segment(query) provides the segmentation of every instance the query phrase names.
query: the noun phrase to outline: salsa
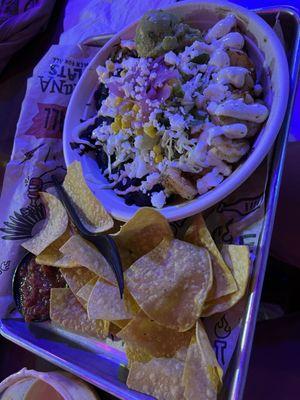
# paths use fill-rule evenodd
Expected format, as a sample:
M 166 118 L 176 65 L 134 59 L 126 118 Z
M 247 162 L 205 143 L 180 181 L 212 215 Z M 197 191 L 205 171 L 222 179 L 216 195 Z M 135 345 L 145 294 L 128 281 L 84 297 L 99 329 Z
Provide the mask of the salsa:
M 21 310 L 26 322 L 37 320 L 41 321 L 44 320 L 49 319 L 50 301 L 50 288 L 66 287 L 66 283 L 58 268 L 42 265 L 38 265 L 35 261 L 34 257 L 32 257 L 29 262 L 23 266 L 20 271 L 20 287 L 19 289 Z

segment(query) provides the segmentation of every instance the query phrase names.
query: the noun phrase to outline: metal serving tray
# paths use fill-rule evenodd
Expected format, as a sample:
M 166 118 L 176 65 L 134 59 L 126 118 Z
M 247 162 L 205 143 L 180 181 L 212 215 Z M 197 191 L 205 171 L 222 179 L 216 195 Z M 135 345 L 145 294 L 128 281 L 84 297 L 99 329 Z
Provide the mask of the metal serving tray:
M 266 214 L 259 245 L 259 252 L 255 263 L 250 285 L 250 290 L 239 340 L 225 378 L 224 385 L 219 399 L 228 399 L 233 400 L 242 399 L 244 390 L 256 321 L 265 272 L 279 191 L 288 135 L 298 76 L 300 36 L 299 26 L 300 16 L 297 10 L 291 7 L 277 7 L 256 10 L 272 27 L 279 12 L 290 69 L 291 83 L 291 88 L 288 109 L 282 128 L 272 151 L 272 162 L 266 199 Z M 31 324 L 26 324 L 20 316 L 16 315 L 1 321 L 0 332 L 3 336 L 30 351 L 52 363 L 74 374 L 120 399 L 143 400 L 151 397 L 128 389 L 125 383 L 125 368 L 126 358 L 123 352 L 107 344 L 77 335 L 52 327 L 49 323 Z

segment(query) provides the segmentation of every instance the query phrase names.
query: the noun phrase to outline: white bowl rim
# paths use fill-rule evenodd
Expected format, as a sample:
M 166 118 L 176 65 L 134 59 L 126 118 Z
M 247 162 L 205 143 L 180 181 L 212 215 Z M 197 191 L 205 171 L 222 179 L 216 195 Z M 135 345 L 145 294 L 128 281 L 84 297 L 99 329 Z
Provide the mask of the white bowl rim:
M 218 186 L 212 190 L 190 201 L 178 205 L 166 206 L 161 209 L 156 209 L 170 221 L 179 220 L 197 214 L 197 213 L 209 208 L 225 198 L 242 184 L 254 171 L 261 163 L 269 151 L 277 136 L 284 118 L 288 100 L 289 88 L 289 70 L 285 52 L 283 47 L 279 39 L 274 31 L 263 19 L 253 12 L 243 7 L 227 1 L 217 0 L 215 1 L 204 1 L 184 2 L 162 8 L 170 11 L 188 6 L 199 5 L 211 8 L 215 6 L 220 7 L 232 12 L 242 14 L 257 25 L 264 31 L 273 50 L 273 57 L 281 61 L 278 64 L 278 74 L 277 78 L 278 82 L 286 82 L 279 85 L 278 94 L 273 100 L 271 108 L 277 110 L 273 119 L 268 122 L 268 127 L 260 139 L 259 145 L 248 156 L 242 165 L 238 168 Z M 70 165 L 77 158 L 74 151 L 70 151 L 67 132 L 70 132 L 68 125 L 69 116 L 76 107 L 77 98 L 80 93 L 80 89 L 89 73 L 89 69 L 96 64 L 99 57 L 111 44 L 116 38 L 121 36 L 125 33 L 139 21 L 140 18 L 118 32 L 98 51 L 84 71 L 72 94 L 66 114 L 63 135 L 63 149 L 66 165 Z M 122 211 L 115 208 L 109 211 L 115 219 L 123 221 L 128 221 L 140 207 L 132 206 L 128 206 L 128 211 Z M 120 201 L 125 203 L 124 199 L 120 197 Z M 101 198 L 95 193 L 96 197 Z

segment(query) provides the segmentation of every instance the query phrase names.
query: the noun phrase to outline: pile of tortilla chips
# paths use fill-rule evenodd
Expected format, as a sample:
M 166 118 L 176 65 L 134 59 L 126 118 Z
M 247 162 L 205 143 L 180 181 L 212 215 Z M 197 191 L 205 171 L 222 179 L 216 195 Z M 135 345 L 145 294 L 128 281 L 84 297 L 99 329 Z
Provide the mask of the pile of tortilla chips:
M 249 254 L 247 246 L 227 245 L 220 252 L 213 240 L 201 215 L 196 215 L 188 227 L 183 240 L 176 239 L 168 222 L 159 212 L 149 208 L 141 208 L 130 221 L 124 224 L 117 233 L 111 234 L 118 246 L 124 271 L 125 283 L 124 296 L 121 300 L 114 274 L 107 262 L 95 246 L 84 239 L 77 233 L 60 201 L 48 193 L 43 193 L 42 197 L 47 209 L 45 224 L 37 235 L 22 245 L 35 255 L 38 263 L 60 268 L 69 288 L 51 289 L 50 316 L 52 322 L 65 328 L 100 338 L 113 335 L 116 340 L 124 340 L 128 361 L 129 373 L 126 384 L 131 388 L 149 394 L 161 400 L 172 400 L 215 399 L 222 384 L 222 372 L 200 319 L 226 310 L 236 304 L 245 295 L 249 274 Z M 94 232 L 111 232 L 114 222 L 86 185 L 79 162 L 75 162 L 69 167 L 64 183 L 64 187 L 87 228 Z

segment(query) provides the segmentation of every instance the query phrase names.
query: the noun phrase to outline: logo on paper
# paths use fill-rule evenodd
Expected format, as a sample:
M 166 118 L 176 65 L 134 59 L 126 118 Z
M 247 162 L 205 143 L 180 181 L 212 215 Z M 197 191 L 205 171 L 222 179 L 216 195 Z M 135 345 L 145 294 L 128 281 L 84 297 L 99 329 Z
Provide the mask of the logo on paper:
M 235 224 L 249 216 L 254 213 L 262 207 L 264 201 L 264 197 L 263 193 L 257 196 L 241 198 L 235 201 L 231 202 L 223 201 L 217 206 L 216 211 L 217 214 L 225 214 L 227 221 L 223 224 L 215 228 L 212 234 L 216 241 L 220 240 L 223 243 L 233 243 L 234 238 L 232 232 L 234 228 Z M 250 246 L 254 244 L 256 235 L 253 237 L 243 237 L 247 240 L 247 244 Z M 241 237 L 239 241 L 244 240 Z M 244 242 L 240 242 L 240 244 L 244 244 Z
M 223 201 L 218 205 L 217 210 L 218 213 L 228 212 L 232 212 L 237 214 L 240 216 L 245 216 L 253 212 L 261 206 L 264 198 L 262 193 L 259 195 L 254 197 L 242 198 L 234 202 L 230 203 Z
M 66 107 L 55 104 L 51 104 L 37 103 L 38 109 L 38 113 L 34 116 L 32 120 L 32 124 L 29 129 L 24 134 L 34 136 L 37 138 L 61 138 L 62 136 L 64 120 L 66 112 Z
M 30 178 L 26 184 L 28 185 L 27 196 L 29 200 L 29 204 L 25 207 L 23 207 L 9 216 L 8 220 L 4 222 L 2 227 L 0 229 L 4 234 L 1 238 L 5 240 L 24 240 L 32 237 L 33 230 L 36 224 L 46 218 L 46 211 L 44 206 L 40 199 L 39 191 L 44 191 L 49 187 L 53 185 L 51 178 L 52 173 L 58 173 L 60 174 L 66 170 L 62 165 L 45 172 L 39 176 Z
M 227 342 L 223 340 L 215 340 L 214 343 L 214 347 L 217 360 L 220 365 L 224 365 L 225 363 L 225 351 L 227 347 Z
M 232 330 L 224 314 L 217 322 L 215 325 L 214 330 L 215 335 L 217 338 L 214 342 L 214 346 L 216 357 L 221 366 L 225 364 L 225 351 L 227 347 L 227 343 L 226 339 L 230 336 Z
M 76 60 L 70 59 L 66 59 L 58 57 L 53 57 L 53 61 L 50 65 L 49 70 L 44 74 L 38 76 L 41 91 L 44 93 L 46 92 L 50 94 L 56 93 L 64 95 L 69 96 L 71 95 L 75 87 L 83 72 L 87 65 L 87 62 L 81 62 Z
M 223 315 L 220 320 L 216 323 L 214 330 L 214 332 L 217 338 L 221 338 L 223 339 L 227 338 L 230 334 L 231 332 L 231 328 L 227 320 L 226 319 L 225 315 Z
M 11 263 L 10 260 L 6 260 L 8 261 L 2 261 L 0 264 L 0 277 L 2 274 L 3 273 L 9 270 L 10 264 Z

